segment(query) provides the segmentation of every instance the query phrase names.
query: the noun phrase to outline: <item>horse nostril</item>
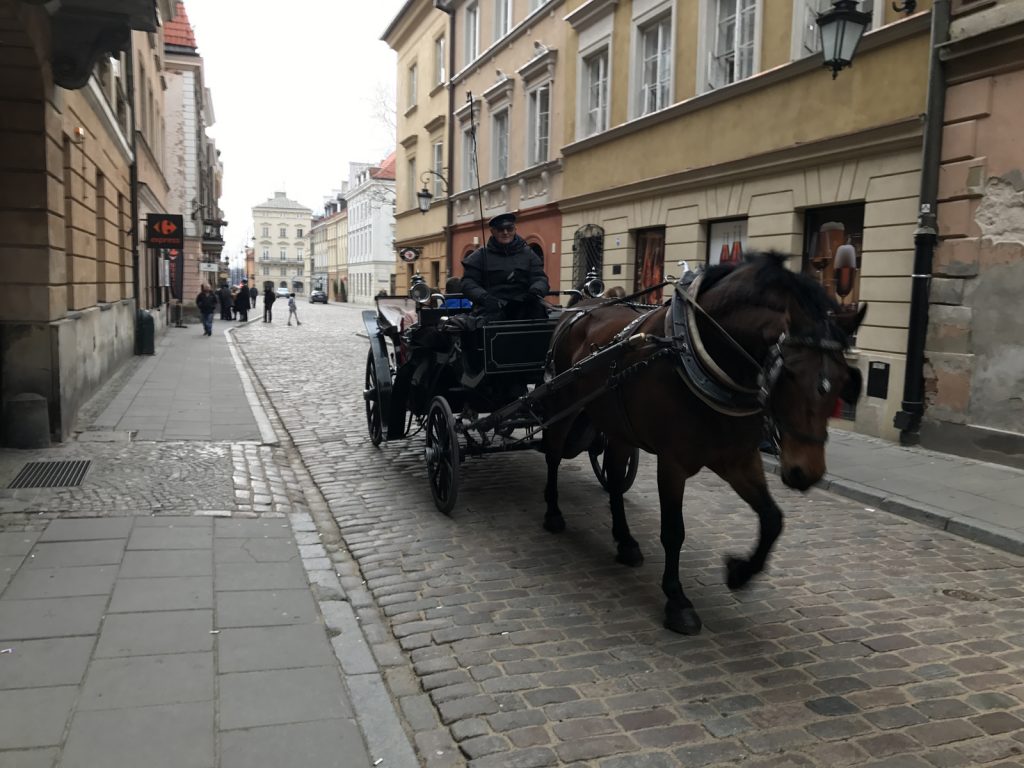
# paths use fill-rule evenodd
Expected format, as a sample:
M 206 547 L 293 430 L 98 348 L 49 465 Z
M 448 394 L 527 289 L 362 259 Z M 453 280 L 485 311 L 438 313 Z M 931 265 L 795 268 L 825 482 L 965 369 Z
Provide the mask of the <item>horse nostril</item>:
M 807 488 L 807 476 L 801 468 L 797 467 L 793 467 L 788 470 L 784 479 L 788 486 L 799 489 Z

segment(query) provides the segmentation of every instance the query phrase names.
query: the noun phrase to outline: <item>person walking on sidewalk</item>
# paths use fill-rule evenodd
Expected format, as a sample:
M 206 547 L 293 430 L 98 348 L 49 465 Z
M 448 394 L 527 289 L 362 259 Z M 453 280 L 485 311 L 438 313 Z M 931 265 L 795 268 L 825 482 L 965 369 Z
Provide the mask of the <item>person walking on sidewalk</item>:
M 211 290 L 209 284 L 203 283 L 200 292 L 196 298 L 196 305 L 199 310 L 201 318 L 205 336 L 212 336 L 213 314 L 219 303 L 217 298 Z
M 220 305 L 221 315 L 221 320 L 232 320 L 232 296 L 230 287 L 227 283 L 223 283 L 218 292 L 218 297 Z
M 290 293 L 288 301 L 288 324 L 290 327 L 293 315 L 297 325 L 301 325 L 297 315 L 297 310 L 294 293 Z
M 242 322 L 248 322 L 249 296 L 247 282 L 244 279 L 235 298 L 234 305 L 237 315 L 237 319 Z
M 251 301 L 251 308 L 256 308 L 258 294 L 258 290 L 254 283 L 249 290 L 249 294 Z
M 276 300 L 276 295 L 275 291 L 271 286 L 265 289 L 263 298 L 264 308 L 263 321 L 268 323 L 272 321 L 272 308 L 273 304 Z

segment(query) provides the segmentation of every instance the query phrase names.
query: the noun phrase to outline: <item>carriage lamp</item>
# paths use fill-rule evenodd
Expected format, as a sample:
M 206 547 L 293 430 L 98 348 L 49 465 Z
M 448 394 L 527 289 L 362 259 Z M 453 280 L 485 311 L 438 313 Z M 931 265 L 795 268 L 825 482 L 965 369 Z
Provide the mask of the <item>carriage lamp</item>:
M 442 174 L 434 170 L 428 169 L 421 174 L 420 180 L 423 185 L 422 189 L 416 193 L 418 207 L 421 213 L 428 213 L 434 196 L 430 191 L 428 187 L 429 179 L 431 175 L 436 176 L 439 180 L 443 194 L 448 195 L 448 181 Z
M 871 20 L 871 14 L 857 10 L 858 0 L 834 0 L 833 8 L 817 16 L 817 24 L 819 28 L 824 66 L 832 70 L 832 79 L 835 79 L 839 71 L 851 64 L 860 41 Z

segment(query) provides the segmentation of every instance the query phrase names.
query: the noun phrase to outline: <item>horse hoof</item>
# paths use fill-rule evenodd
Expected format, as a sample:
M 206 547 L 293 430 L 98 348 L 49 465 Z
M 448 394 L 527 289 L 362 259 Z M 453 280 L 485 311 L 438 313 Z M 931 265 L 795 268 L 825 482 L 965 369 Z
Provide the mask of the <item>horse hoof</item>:
M 696 635 L 700 633 L 702 628 L 702 622 L 696 611 L 691 607 L 685 607 L 681 608 L 670 605 L 666 607 L 666 612 L 664 624 L 665 628 L 677 633 L 685 635 Z
M 726 582 L 729 589 L 734 591 L 741 589 L 746 586 L 755 574 L 754 570 L 748 560 L 735 557 L 727 557 L 725 561 L 726 569 Z
M 543 525 L 544 529 L 552 533 L 561 533 L 565 531 L 566 525 L 564 518 L 560 515 L 555 516 L 545 516 Z
M 631 545 L 620 545 L 617 550 L 616 561 L 631 567 L 638 567 L 643 564 L 644 558 L 638 545 L 633 544 Z

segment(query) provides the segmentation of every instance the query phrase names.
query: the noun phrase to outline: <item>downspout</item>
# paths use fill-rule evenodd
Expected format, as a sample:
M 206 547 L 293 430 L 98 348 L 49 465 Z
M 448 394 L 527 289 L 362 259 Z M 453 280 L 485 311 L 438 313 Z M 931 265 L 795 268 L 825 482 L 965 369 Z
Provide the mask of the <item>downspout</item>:
M 922 154 L 922 165 L 917 229 L 914 234 L 914 258 L 911 288 L 911 299 L 903 394 L 901 409 L 894 417 L 894 426 L 900 430 L 900 444 L 913 445 L 919 443 L 919 431 L 924 410 L 924 359 L 929 317 L 929 292 L 932 274 L 934 252 L 938 237 L 937 210 L 938 181 L 946 90 L 945 75 L 940 57 L 940 48 L 948 39 L 950 20 L 950 0 L 935 0 L 932 5 L 929 72 Z
M 127 71 L 126 84 L 129 107 L 129 140 L 132 156 L 129 168 L 130 174 L 130 211 L 131 225 L 130 230 L 132 262 L 132 283 L 133 297 L 136 303 L 135 340 L 134 349 L 136 354 L 140 354 L 139 323 L 137 316 L 141 308 L 139 265 L 139 237 L 138 226 L 139 212 L 137 146 L 136 131 L 136 105 L 132 33 L 130 31 L 126 55 L 126 67 Z
M 448 54 L 449 63 L 448 68 L 448 108 L 446 117 L 447 129 L 447 162 L 448 176 L 447 181 L 445 240 L 446 264 L 446 276 L 451 277 L 453 273 L 454 256 L 452 252 L 453 240 L 454 213 L 452 200 L 453 186 L 452 174 L 454 167 L 454 117 L 455 101 L 453 81 L 454 70 L 456 61 L 455 52 L 455 42 L 456 26 L 454 9 L 451 4 L 440 5 L 436 6 L 449 15 Z

